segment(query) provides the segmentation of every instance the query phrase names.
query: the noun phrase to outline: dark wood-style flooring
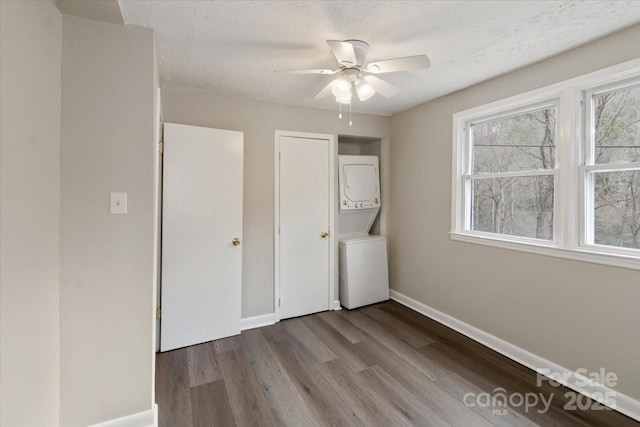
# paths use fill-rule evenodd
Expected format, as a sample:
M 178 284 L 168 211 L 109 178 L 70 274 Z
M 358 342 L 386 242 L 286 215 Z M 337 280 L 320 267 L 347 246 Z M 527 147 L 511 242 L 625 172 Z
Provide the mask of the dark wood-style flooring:
M 395 302 L 388 302 L 360 309 L 327 312 L 283 321 L 271 326 L 244 331 L 241 335 L 156 355 L 156 391 L 160 427 L 241 426 L 502 426 L 583 426 L 639 427 L 639 423 L 612 410 L 563 410 L 567 389 L 546 384 L 538 388 L 534 372 L 465 337 Z M 542 404 L 528 410 L 516 403 L 507 407 L 469 406 L 464 402 L 478 402 L 465 394 L 499 393 L 501 387 L 507 395 L 531 393 L 554 397 L 550 409 L 544 413 Z

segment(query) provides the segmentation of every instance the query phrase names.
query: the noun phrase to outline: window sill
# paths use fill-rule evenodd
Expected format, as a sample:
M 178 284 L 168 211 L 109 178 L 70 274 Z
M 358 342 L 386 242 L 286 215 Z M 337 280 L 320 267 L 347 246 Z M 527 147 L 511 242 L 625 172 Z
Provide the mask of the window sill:
M 619 254 L 614 254 L 605 252 L 601 252 L 596 249 L 576 248 L 564 248 L 558 247 L 554 242 L 529 242 L 509 240 L 507 239 L 461 232 L 450 232 L 450 237 L 452 240 L 514 250 L 542 255 L 612 266 L 638 270 L 640 270 L 640 257 L 635 255 Z

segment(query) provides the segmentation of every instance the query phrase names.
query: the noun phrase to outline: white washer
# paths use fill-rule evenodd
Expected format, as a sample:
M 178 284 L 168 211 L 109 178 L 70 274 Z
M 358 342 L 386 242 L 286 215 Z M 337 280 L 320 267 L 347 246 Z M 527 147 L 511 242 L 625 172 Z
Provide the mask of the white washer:
M 364 236 L 347 238 L 339 241 L 339 272 L 340 304 L 349 309 L 384 301 L 389 299 L 387 260 L 387 249 L 386 236 L 366 235 Z
M 339 156 L 339 174 L 340 202 L 338 228 L 339 240 L 339 281 L 341 305 L 349 309 L 371 304 L 389 299 L 386 237 L 368 234 L 380 209 L 379 165 L 377 156 Z

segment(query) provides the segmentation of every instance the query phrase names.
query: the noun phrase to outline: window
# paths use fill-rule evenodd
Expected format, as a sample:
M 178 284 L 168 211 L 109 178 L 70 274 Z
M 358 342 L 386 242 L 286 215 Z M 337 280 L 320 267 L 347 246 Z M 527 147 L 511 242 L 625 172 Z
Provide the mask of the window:
M 512 115 L 469 124 L 469 144 L 471 151 L 469 173 L 465 175 L 470 192 L 470 230 L 517 236 L 553 241 L 554 219 L 555 156 L 556 124 L 556 105 L 551 105 Z
M 624 64 L 504 100 L 454 114 L 454 149 L 452 211 L 452 239 L 626 267 L 640 269 L 640 59 Z
M 584 178 L 586 185 L 586 243 L 590 244 L 640 249 L 640 84 L 635 84 L 619 88 L 587 93 L 587 127 L 589 131 L 586 137 Z

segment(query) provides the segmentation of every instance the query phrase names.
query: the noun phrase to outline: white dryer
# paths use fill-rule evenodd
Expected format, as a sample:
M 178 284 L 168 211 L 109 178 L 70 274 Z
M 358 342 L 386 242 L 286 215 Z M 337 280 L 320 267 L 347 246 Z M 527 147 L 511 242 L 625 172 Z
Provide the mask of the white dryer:
M 341 305 L 349 309 L 371 304 L 389 299 L 387 259 L 387 245 L 385 236 L 370 235 L 369 232 L 380 209 L 379 160 L 377 156 L 350 156 L 340 155 L 339 160 L 339 176 L 340 202 L 338 227 L 339 249 L 339 281 Z

